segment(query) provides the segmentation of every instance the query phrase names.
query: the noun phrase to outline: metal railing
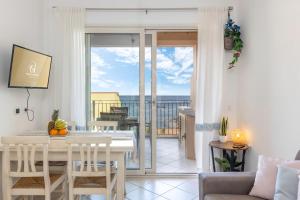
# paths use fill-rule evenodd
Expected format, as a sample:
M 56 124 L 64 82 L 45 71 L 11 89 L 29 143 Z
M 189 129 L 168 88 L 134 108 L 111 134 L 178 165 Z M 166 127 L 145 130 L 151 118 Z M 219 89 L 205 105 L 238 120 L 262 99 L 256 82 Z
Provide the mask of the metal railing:
M 175 100 L 171 100 L 159 100 L 156 102 L 157 110 L 157 118 L 156 116 L 157 124 L 157 135 L 164 137 L 177 137 L 179 133 L 180 129 L 180 124 L 178 110 L 179 112 L 179 107 L 186 107 L 190 106 L 190 100 L 186 99 Z M 137 99 L 135 100 L 120 100 L 122 101 L 114 100 L 107 100 L 103 101 L 99 100 L 92 100 L 91 105 L 91 120 L 97 120 L 101 119 L 101 113 L 112 113 L 112 107 L 127 107 L 128 110 L 125 117 L 139 121 L 139 107 L 140 103 Z M 151 130 L 152 106 L 152 101 L 145 99 L 145 114 L 146 134 L 150 134 Z

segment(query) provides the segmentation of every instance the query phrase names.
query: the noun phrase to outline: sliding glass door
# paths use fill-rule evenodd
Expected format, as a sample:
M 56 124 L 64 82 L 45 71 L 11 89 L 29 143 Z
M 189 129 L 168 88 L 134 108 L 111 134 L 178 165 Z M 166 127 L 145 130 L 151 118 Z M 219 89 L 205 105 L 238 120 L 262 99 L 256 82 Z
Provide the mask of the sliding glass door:
M 135 150 L 133 153 L 126 155 L 126 165 L 128 173 L 143 174 L 147 171 L 152 171 L 153 164 L 154 154 L 153 150 L 154 142 L 153 133 L 156 133 L 156 126 L 152 117 L 157 116 L 152 114 L 155 110 L 155 90 L 152 77 L 153 73 L 152 66 L 155 65 L 155 47 L 152 33 L 146 34 L 143 29 L 120 30 L 98 30 L 90 30 L 86 35 L 87 85 L 87 119 L 90 121 L 118 121 L 120 130 L 130 130 L 134 133 L 135 143 Z
M 179 110 L 193 108 L 193 90 L 191 82 L 194 71 L 193 67 L 196 61 L 197 39 L 197 32 L 187 32 L 181 31 L 175 32 L 147 31 L 143 29 L 90 29 L 86 35 L 87 86 L 87 120 L 118 121 L 118 129 L 124 131 L 129 130 L 134 133 L 135 143 L 135 152 L 126 155 L 127 174 L 164 173 L 193 173 L 197 172 L 195 160 L 188 160 L 185 154 L 186 147 L 190 145 L 186 143 L 185 137 L 184 120 L 180 120 Z

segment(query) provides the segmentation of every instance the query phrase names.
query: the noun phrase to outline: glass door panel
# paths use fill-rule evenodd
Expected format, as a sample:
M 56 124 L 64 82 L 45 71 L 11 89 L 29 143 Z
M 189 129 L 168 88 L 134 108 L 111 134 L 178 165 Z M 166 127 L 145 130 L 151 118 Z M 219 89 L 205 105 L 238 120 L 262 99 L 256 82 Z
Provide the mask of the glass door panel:
M 88 89 L 87 98 L 90 103 L 87 107 L 88 112 L 87 116 L 88 120 L 118 121 L 120 130 L 133 130 L 135 137 L 135 152 L 126 155 L 126 165 L 128 174 L 145 174 L 145 172 L 155 173 L 156 163 L 156 140 L 157 130 L 156 126 L 157 122 L 156 107 L 156 32 L 145 32 L 142 28 L 137 31 L 124 33 L 119 31 L 111 33 L 105 31 L 102 33 L 90 33 L 86 35 L 87 75 L 87 91 Z
M 90 50 L 90 92 L 89 96 L 91 104 L 90 107 L 89 120 L 106 121 L 118 121 L 120 131 L 121 130 L 133 130 L 135 137 L 135 152 L 128 155 L 126 155 L 126 165 L 127 169 L 141 170 L 142 166 L 141 164 L 140 125 L 140 51 L 140 33 L 96 33 L 94 34 L 89 34 Z

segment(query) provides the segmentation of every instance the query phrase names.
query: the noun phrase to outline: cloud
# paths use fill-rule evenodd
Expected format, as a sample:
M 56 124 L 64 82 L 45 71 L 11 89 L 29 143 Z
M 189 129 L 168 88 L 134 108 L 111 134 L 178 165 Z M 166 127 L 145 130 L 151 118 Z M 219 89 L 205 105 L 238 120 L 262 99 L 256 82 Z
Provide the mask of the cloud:
M 162 74 L 165 79 L 174 84 L 186 84 L 190 82 L 191 75 L 193 71 L 193 47 L 178 47 L 174 48 L 170 47 L 165 47 L 163 48 L 157 48 L 157 68 L 158 72 Z M 137 66 L 139 63 L 139 47 L 110 47 L 105 49 L 106 51 L 112 53 L 111 57 L 113 57 L 115 62 L 130 64 L 128 65 Z M 105 68 L 109 67 L 99 55 L 99 53 L 92 52 L 92 82 L 101 82 L 101 86 L 106 88 L 118 83 L 111 83 L 111 80 L 104 80 L 103 76 L 105 75 Z M 151 48 L 146 46 L 145 51 L 145 68 L 151 68 Z
M 106 76 L 105 77 L 106 73 L 104 70 L 109 67 L 108 66 L 100 55 L 93 51 L 91 51 L 91 81 L 94 86 L 101 88 L 105 88 L 120 87 L 120 84 L 112 80 L 108 80 Z
M 191 81 L 190 80 L 193 70 L 193 48 L 189 47 L 177 47 L 174 49 L 174 53 L 173 55 L 169 55 L 168 51 L 166 50 L 167 48 L 158 49 L 157 58 L 157 67 L 160 72 L 164 74 L 163 75 L 166 79 L 174 84 L 187 84 Z
M 121 84 L 112 80 L 103 79 L 99 79 L 95 82 L 92 83 L 96 84 L 94 85 L 102 89 L 106 89 L 119 88 L 121 87 Z
M 106 74 L 106 71 L 105 73 L 104 68 L 106 65 L 104 61 L 100 56 L 100 55 L 92 51 L 91 52 L 91 79 L 92 81 L 96 80 L 100 78 L 104 75 Z
M 137 47 L 109 47 L 111 48 L 107 48 L 107 52 L 108 51 L 115 54 L 117 56 L 116 61 L 131 64 L 138 64 L 139 62 L 139 48 Z

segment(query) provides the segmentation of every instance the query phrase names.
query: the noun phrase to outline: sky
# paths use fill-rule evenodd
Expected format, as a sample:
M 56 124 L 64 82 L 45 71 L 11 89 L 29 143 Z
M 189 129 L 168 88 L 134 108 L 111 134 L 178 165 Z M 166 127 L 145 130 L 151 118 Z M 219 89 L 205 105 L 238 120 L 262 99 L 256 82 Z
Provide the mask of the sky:
M 139 89 L 139 47 L 91 47 L 91 92 L 119 92 L 120 95 L 138 95 Z M 193 47 L 161 47 L 157 49 L 157 95 L 190 95 L 190 81 L 193 69 Z M 151 47 L 145 49 L 145 91 L 146 95 L 151 95 Z

